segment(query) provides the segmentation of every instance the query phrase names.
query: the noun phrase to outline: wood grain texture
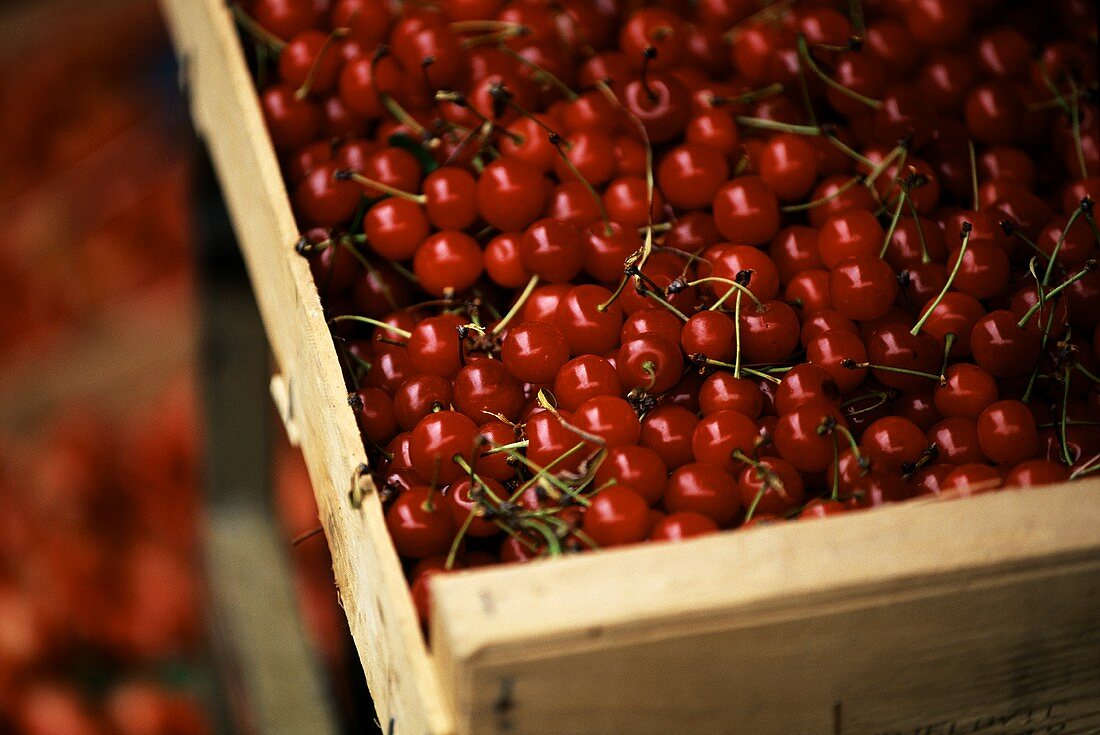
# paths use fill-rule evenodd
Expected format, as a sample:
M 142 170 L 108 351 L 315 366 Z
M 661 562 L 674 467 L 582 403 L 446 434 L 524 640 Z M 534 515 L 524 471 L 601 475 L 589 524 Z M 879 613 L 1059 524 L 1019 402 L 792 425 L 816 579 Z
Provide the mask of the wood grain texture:
M 353 414 L 347 404 L 343 380 L 307 262 L 292 250 L 299 235 L 274 153 L 228 7 L 218 0 L 161 0 L 181 63 L 182 76 L 195 124 L 208 145 L 246 262 L 289 403 L 283 409 L 293 415 L 333 558 L 335 579 L 382 723 L 394 718 L 396 735 L 437 735 L 451 731 L 451 719 L 440 697 L 435 668 L 429 659 L 397 555 L 388 537 L 378 497 L 370 491 L 359 508 L 352 507 L 348 492 L 357 468 L 366 458 Z
M 951 502 L 920 502 L 818 521 L 768 527 L 670 545 L 637 548 L 438 578 L 434 583 L 433 645 L 462 733 L 850 733 L 924 735 L 970 732 L 966 723 L 984 718 L 1009 719 L 997 733 L 1029 733 L 1020 710 L 1058 705 L 1056 715 L 1082 727 L 1100 712 L 1100 482 L 1090 481 L 1055 489 L 1010 491 Z

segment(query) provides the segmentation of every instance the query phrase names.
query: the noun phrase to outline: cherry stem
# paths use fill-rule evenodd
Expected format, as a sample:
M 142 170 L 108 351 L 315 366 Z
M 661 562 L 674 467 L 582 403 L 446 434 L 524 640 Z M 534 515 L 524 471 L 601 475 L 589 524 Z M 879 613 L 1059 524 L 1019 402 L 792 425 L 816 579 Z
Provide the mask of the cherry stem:
M 853 435 L 846 427 L 840 424 L 836 424 L 833 428 L 837 432 L 841 433 L 845 437 L 851 448 L 859 466 L 864 470 L 869 469 L 870 462 L 863 456 Z
M 287 42 L 269 31 L 248 14 L 239 3 L 233 3 L 231 7 L 234 18 L 239 25 L 253 38 L 269 47 L 277 53 L 281 53 Z
M 740 318 L 741 302 L 744 291 L 738 290 L 735 299 L 734 317 L 735 339 L 735 350 L 734 379 L 740 379 L 741 375 L 742 349 L 741 351 L 741 329 Z
M 295 92 L 295 98 L 299 101 L 305 100 L 309 93 L 315 81 L 321 62 L 325 56 L 330 50 L 334 41 L 347 35 L 348 31 L 346 28 L 334 28 L 329 34 L 314 60 L 306 77 L 302 84 Z
M 736 116 L 735 119 L 738 124 L 745 127 L 775 131 L 808 136 L 818 136 L 822 134 L 822 129 L 818 126 L 802 125 L 786 123 L 767 119 L 747 116 Z
M 506 21 L 486 19 L 487 20 L 478 20 L 456 21 L 449 24 L 449 30 L 455 33 L 489 33 L 510 30 L 517 33 L 521 33 L 529 31 L 528 27 L 517 23 Z
M 382 193 L 423 205 L 427 199 L 424 194 L 413 194 L 367 177 L 348 169 L 339 169 L 333 173 L 333 179 L 337 181 L 352 181 L 366 188 L 375 189 Z
M 765 372 L 743 366 L 739 369 L 743 372 L 768 381 L 778 385 L 783 381 Z M 737 365 L 709 358 L 706 358 L 704 364 L 727 369 L 736 370 Z
M 1100 383 L 1100 377 L 1094 374 L 1078 361 L 1074 366 L 1081 374 L 1094 383 Z
M 383 93 L 379 95 L 380 101 L 383 106 L 391 115 L 408 128 L 423 141 L 431 141 L 430 147 L 437 147 L 439 143 L 428 131 L 389 94 Z
M 541 480 L 544 479 L 555 487 L 583 505 L 588 505 L 587 501 L 581 497 L 567 484 L 550 474 L 551 470 L 566 459 L 587 446 L 587 442 L 581 441 L 554 459 L 544 467 L 540 467 L 529 460 L 521 453 L 510 451 L 509 455 L 526 466 L 535 473 L 531 478 L 517 489 L 510 498 L 508 502 L 515 502 L 529 488 Z
M 1054 268 L 1055 262 L 1062 246 L 1070 230 L 1083 211 L 1083 207 L 1077 207 L 1069 218 L 1060 236 L 1051 253 L 1043 279 L 1042 284 L 1044 287 L 1048 284 Z
M 861 0 L 848 0 L 848 7 L 850 23 L 852 28 L 852 41 L 857 42 L 861 48 L 865 35 L 865 23 Z M 850 42 L 849 47 L 853 50 L 857 50 Z
M 732 44 L 739 37 L 741 28 L 774 23 L 783 18 L 796 0 L 780 0 L 780 2 L 773 3 L 765 6 L 759 10 L 744 18 L 728 30 L 724 35 L 725 39 Z
M 864 180 L 864 183 L 868 188 L 873 190 L 873 184 L 882 173 L 897 159 L 904 154 L 907 155 L 907 148 L 903 146 L 896 146 L 884 159 L 874 166 L 872 170 Z M 897 167 L 900 171 L 901 166 Z
M 409 331 L 400 328 L 372 318 L 355 315 L 341 315 L 329 319 L 328 323 L 330 324 L 347 321 L 354 321 L 368 324 L 396 334 L 406 340 L 410 339 L 412 335 Z
M 1072 131 L 1077 161 L 1080 168 L 1082 178 L 1088 178 L 1088 169 L 1085 158 L 1081 132 L 1081 126 L 1078 90 L 1074 80 L 1071 75 L 1068 80 L 1070 85 L 1072 95 L 1070 102 L 1071 129 Z
M 536 72 L 536 76 L 540 77 L 557 89 L 570 101 L 576 100 L 579 95 L 559 78 L 554 74 L 542 66 L 518 53 L 504 44 L 500 44 L 497 49 L 506 55 L 527 66 Z
M 1071 481 L 1100 470 L 1100 454 L 1097 454 L 1070 474 L 1069 478 Z
M 852 177 L 845 183 L 829 194 L 812 201 L 793 205 L 784 205 L 779 209 L 785 213 L 790 213 L 809 210 L 828 203 L 836 199 L 864 180 L 864 176 L 858 175 Z
M 476 47 L 491 44 L 499 44 L 511 38 L 520 37 L 528 35 L 529 29 L 525 26 L 512 24 L 508 27 L 504 27 L 494 32 L 491 32 L 480 35 L 464 38 L 461 44 L 462 48 L 467 50 Z
M 877 364 L 866 362 L 857 362 L 851 359 L 845 359 L 840 362 L 842 367 L 852 370 L 861 369 L 871 369 L 925 378 L 939 382 L 942 384 L 945 382 L 943 376 L 909 369 Z
M 493 448 L 482 453 L 482 456 L 487 456 L 502 452 L 526 448 L 528 445 L 528 440 L 523 440 L 507 444 L 494 446 Z
M 564 140 L 558 133 L 550 132 L 547 139 L 554 148 L 565 165 L 585 188 L 595 203 L 597 207 L 604 225 L 605 235 L 611 235 L 613 231 L 611 227 L 609 215 L 603 200 L 595 188 L 581 173 L 569 158 L 563 147 Z
M 709 276 L 691 281 L 685 285 L 689 287 L 699 285 L 708 282 L 716 282 L 721 283 L 746 294 L 754 303 L 757 307 L 759 311 L 763 311 L 765 307 L 762 303 L 749 288 L 733 280 L 714 276 Z
M 948 279 L 941 291 L 926 309 L 924 314 L 916 323 L 910 331 L 911 336 L 917 336 L 923 326 L 948 292 L 962 264 L 973 227 L 969 221 L 963 221 L 962 226 L 962 241 L 956 262 Z
M 465 536 L 474 519 L 478 515 L 476 506 L 471 508 L 466 518 L 454 538 L 444 564 L 444 569 L 449 570 L 453 568 L 462 540 Z
M 979 211 L 980 205 L 980 201 L 976 154 L 976 151 L 973 139 L 968 139 L 968 147 L 971 183 L 972 189 L 972 208 L 975 212 Z
M 839 486 L 840 475 L 839 460 L 839 442 L 835 432 L 833 435 L 833 447 L 834 469 L 830 500 L 834 501 L 838 501 L 839 497 Z
M 1064 379 L 1063 384 L 1062 407 L 1062 414 L 1060 424 L 1060 439 L 1062 458 L 1067 466 L 1071 466 L 1074 463 L 1070 455 L 1067 434 L 1068 407 L 1070 388 L 1070 376 L 1067 374 Z
M 879 259 L 885 259 L 890 243 L 895 232 L 900 219 L 901 212 L 908 198 L 908 187 L 903 185 L 889 226 L 886 232 L 883 244 L 879 254 Z M 920 228 L 919 219 L 916 223 L 918 228 Z
M 535 289 L 539 282 L 539 277 L 533 274 L 517 299 L 508 312 L 497 323 L 492 329 L 491 334 L 495 336 L 500 334 L 522 309 Z
M 883 405 L 892 398 L 891 393 L 884 391 L 876 391 L 849 399 L 842 404 L 842 410 L 856 405 L 869 399 L 875 399 L 874 402 L 867 406 L 851 410 L 845 412 L 849 416 L 853 416 L 873 410 Z
M 917 232 L 918 240 L 920 244 L 922 253 L 921 260 L 922 264 L 927 264 L 931 262 L 931 257 L 929 254 L 920 216 L 912 197 L 907 197 L 907 202 L 913 217 Z
M 875 163 L 863 155 L 853 149 L 833 134 L 827 133 L 825 137 L 827 141 L 854 160 L 872 169 L 875 167 Z
M 882 102 L 863 95 L 847 87 L 828 76 L 817 64 L 813 59 L 808 49 L 806 40 L 804 35 L 800 34 L 796 40 L 799 57 L 806 64 L 812 72 L 828 86 L 840 93 L 873 109 L 877 110 L 882 107 Z
M 783 83 L 775 82 L 759 89 L 748 91 L 732 97 L 727 97 L 719 95 L 710 95 L 709 100 L 710 105 L 714 107 L 729 105 L 747 105 L 762 99 L 775 96 L 782 93 L 784 89 Z
M 1046 302 L 1052 299 L 1077 281 L 1087 276 L 1095 270 L 1097 263 L 1095 260 L 1089 260 L 1081 270 L 1072 276 L 1066 279 L 1063 283 L 1047 292 L 1044 297 L 1037 300 L 1017 323 L 1018 327 L 1023 328 L 1032 317 Z
M 1021 398 L 1021 402 L 1029 403 L 1040 372 L 1040 368 L 1042 364 L 1042 359 L 1036 361 L 1024 393 Z M 1046 324 L 1043 330 L 1040 347 L 1040 354 L 1045 353 L 1049 341 L 1051 328 L 1056 314 L 1056 309 L 1051 309 L 1047 318 Z
M 644 297 L 651 298 L 686 323 L 690 318 L 674 305 L 660 295 L 657 291 L 647 288 L 639 282 L 636 285 L 636 290 Z M 634 275 L 641 280 L 643 277 L 640 271 Z
M 950 332 L 945 335 L 945 345 L 942 364 L 941 362 L 940 381 L 941 385 L 947 384 L 945 375 L 948 365 L 951 350 L 957 338 L 955 332 Z

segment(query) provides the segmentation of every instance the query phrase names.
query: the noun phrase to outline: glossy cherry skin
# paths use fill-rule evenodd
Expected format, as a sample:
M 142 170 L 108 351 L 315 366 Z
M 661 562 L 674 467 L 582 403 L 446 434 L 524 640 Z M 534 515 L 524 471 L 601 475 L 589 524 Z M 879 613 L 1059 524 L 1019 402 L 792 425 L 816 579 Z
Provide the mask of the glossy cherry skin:
M 655 450 L 669 469 L 674 469 L 694 460 L 693 441 L 694 432 L 699 420 L 694 413 L 683 407 L 675 405 L 662 405 L 647 414 L 643 419 L 639 445 Z
M 929 443 L 936 445 L 940 461 L 954 465 L 982 462 L 985 458 L 980 447 L 976 421 L 964 418 L 946 418 L 931 428 L 926 437 Z
M 885 237 L 882 227 L 871 212 L 861 209 L 853 209 L 833 216 L 822 225 L 818 238 L 819 252 L 821 259 L 827 268 L 834 268 L 846 258 L 860 256 L 877 257 Z
M 716 532 L 719 530 L 718 525 L 708 516 L 693 511 L 683 511 L 676 513 L 672 513 L 657 522 L 651 530 L 649 536 L 650 541 L 679 541 Z
M 1036 456 L 1039 450 L 1038 431 L 1034 416 L 1025 403 L 1015 400 L 1003 400 L 994 403 L 985 409 L 978 418 L 977 425 L 979 443 L 985 456 L 994 462 L 1001 464 L 1015 464 Z
M 600 285 L 584 284 L 572 288 L 559 303 L 553 322 L 565 337 L 572 355 L 605 353 L 617 346 L 624 316 L 621 306 L 612 300 L 612 292 Z
M 651 505 L 655 504 L 661 499 L 668 474 L 667 467 L 659 454 L 651 448 L 634 445 L 624 445 L 611 448 L 597 470 L 595 477 L 596 487 L 602 486 L 611 481 L 621 485 L 627 485 L 636 491 Z
M 569 284 L 545 284 L 535 288 L 530 297 L 523 306 L 518 317 L 521 322 L 541 322 L 552 324 L 559 304 L 564 297 L 573 287 Z
M 410 431 L 426 416 L 434 410 L 449 408 L 453 397 L 453 385 L 450 379 L 434 375 L 419 375 L 403 382 L 394 395 L 393 399 L 395 416 L 398 423 L 404 431 Z
M 506 288 L 518 288 L 526 284 L 533 275 L 523 267 L 520 255 L 520 243 L 522 238 L 522 234 L 509 232 L 498 235 L 488 242 L 483 253 L 483 263 L 486 274 L 495 283 Z
M 839 311 L 853 320 L 864 321 L 878 318 L 888 311 L 897 297 L 898 283 L 894 271 L 887 263 L 876 256 L 856 256 L 847 258 L 836 264 L 830 273 L 829 285 L 832 304 Z
M 616 485 L 601 490 L 592 501 L 585 514 L 583 529 L 601 548 L 638 542 L 645 539 L 649 531 L 648 504 L 636 491 L 625 485 Z
M 651 333 L 623 343 L 619 349 L 616 365 L 621 382 L 626 389 L 638 388 L 652 394 L 662 393 L 670 389 L 679 381 L 683 371 L 683 357 L 679 345 L 658 334 Z
M 502 359 L 507 369 L 519 380 L 530 383 L 551 383 L 561 368 L 569 358 L 569 346 L 560 330 L 550 324 L 539 322 L 526 322 L 510 330 L 502 345 Z
M 456 529 L 451 511 L 440 496 L 426 487 L 418 486 L 402 492 L 386 512 L 386 524 L 398 553 L 405 558 L 419 559 L 448 552 Z
M 741 507 L 736 481 L 733 476 L 720 466 L 697 463 L 684 465 L 675 471 L 669 479 L 664 492 L 664 504 L 670 513 L 689 511 L 700 513 L 708 517 L 721 527 L 730 525 L 735 519 Z
M 761 245 L 771 240 L 780 229 L 780 217 L 778 199 L 775 192 L 767 182 L 756 176 L 740 176 L 726 183 L 715 194 L 712 204 L 716 226 L 725 238 L 731 241 L 751 245 Z
M 657 170 L 657 181 L 667 201 L 674 206 L 683 209 L 701 209 L 711 204 L 718 190 L 729 177 L 729 166 L 726 158 L 714 149 L 704 145 L 685 143 L 669 151 L 662 159 Z
M 636 413 L 627 401 L 616 396 L 603 395 L 590 398 L 580 405 L 574 415 L 572 424 L 587 433 L 603 438 L 603 446 L 610 448 L 636 444 L 640 436 L 641 426 Z
M 789 133 L 779 133 L 771 138 L 764 147 L 759 164 L 760 176 L 771 185 L 779 198 L 784 201 L 798 201 L 804 198 L 812 188 L 818 174 L 818 154 L 812 143 L 806 137 Z
M 663 143 L 677 136 L 685 128 L 691 113 L 689 92 L 684 84 L 675 76 L 659 72 L 647 74 L 644 85 L 641 79 L 633 79 L 625 84 L 622 94 L 622 103 L 630 112 L 642 122 L 652 143 Z
M 986 408 L 998 400 L 999 391 L 996 379 L 988 372 L 977 365 L 966 362 L 961 362 L 948 367 L 945 373 L 946 384 L 935 388 L 934 399 L 936 407 L 944 417 L 960 417 L 976 420 Z
M 349 402 L 356 410 L 357 418 L 361 433 L 374 443 L 380 445 L 385 445 L 397 431 L 397 422 L 394 410 L 394 402 L 385 391 L 375 387 L 365 387 L 349 395 Z
M 695 427 L 692 439 L 693 454 L 696 461 L 721 466 L 731 473 L 735 473 L 743 465 L 743 461 L 734 456 L 734 451 L 750 456 L 759 437 L 755 421 L 744 414 L 728 410 L 714 413 L 703 418 Z
M 518 439 L 517 430 L 514 426 L 501 421 L 491 420 L 479 426 L 478 431 L 480 450 L 474 466 L 479 476 L 486 477 L 501 481 L 509 480 L 516 475 L 515 461 L 505 452 L 488 453 L 497 445 L 504 445 L 513 443 Z
M 664 218 L 665 200 L 661 189 L 654 188 L 651 202 L 648 196 L 647 183 L 642 176 L 627 175 L 618 177 L 607 184 L 602 196 L 602 201 L 611 220 L 628 227 L 639 228 L 646 226 L 649 221 L 658 222 Z
M 413 468 L 424 481 L 448 483 L 459 479 L 466 471 L 453 459 L 459 455 L 468 463 L 472 463 L 476 452 L 477 427 L 467 416 L 453 411 L 441 411 L 425 416 L 413 430 L 410 449 Z
M 916 462 L 928 445 L 924 432 L 914 423 L 908 419 L 898 416 L 887 416 L 874 422 L 864 431 L 860 440 L 861 449 L 874 468 L 900 474 L 905 466 Z
M 876 330 L 867 342 L 868 360 L 874 365 L 883 366 L 878 369 L 872 368 L 872 376 L 884 385 L 904 391 L 917 390 L 928 386 L 931 381 L 926 377 L 891 371 L 887 368 L 905 369 L 935 376 L 939 374 L 943 356 L 943 349 L 931 336 L 921 333 L 914 337 L 905 324 L 891 324 Z
M 569 411 L 574 411 L 589 398 L 602 395 L 611 396 L 618 396 L 623 392 L 616 368 L 606 359 L 597 355 L 581 355 L 564 364 L 554 379 L 553 392 L 560 408 Z
M 462 232 L 451 230 L 444 230 L 427 237 L 416 250 L 413 262 L 413 269 L 421 288 L 434 296 L 441 297 L 448 293 L 459 292 L 468 288 L 479 278 L 483 270 L 482 251 L 476 240 Z
M 941 345 L 945 345 L 946 334 L 955 334 L 955 340 L 949 353 L 953 358 L 971 354 L 971 336 L 976 324 L 985 314 L 985 310 L 981 303 L 972 297 L 959 292 L 948 292 L 936 306 L 931 309 L 931 314 L 924 323 L 921 331 L 934 337 Z M 921 311 L 922 316 L 932 306 L 929 302 Z
M 354 213 L 360 199 L 360 189 L 354 182 L 337 180 L 335 176 L 338 166 L 334 161 L 326 161 L 307 174 L 294 190 L 294 202 L 296 211 L 309 222 L 319 226 L 330 227 L 350 218 Z
M 859 385 L 866 377 L 866 368 L 848 368 L 843 366 L 846 360 L 862 363 L 867 361 L 867 351 L 859 335 L 834 329 L 825 331 L 812 339 L 806 346 L 806 356 L 808 361 L 824 369 L 831 374 L 842 394 L 850 391 Z
M 804 483 L 801 474 L 787 461 L 773 457 L 764 457 L 755 465 L 745 465 L 738 475 L 738 489 L 741 505 L 747 509 L 753 506 L 755 514 L 782 514 L 802 504 L 805 499 Z
M 416 325 L 408 342 L 408 351 L 410 363 L 415 372 L 447 377 L 455 375 L 461 367 L 461 340 L 458 335 L 457 328 L 460 324 L 456 318 L 448 316 L 440 316 L 427 318 Z
M 477 358 L 469 361 L 454 378 L 454 399 L 455 408 L 476 422 L 482 422 L 494 416 L 502 416 L 509 420 L 516 420 L 525 403 L 522 386 L 510 373 L 501 361 L 488 358 Z
M 1004 487 L 1036 487 L 1044 485 L 1064 483 L 1069 480 L 1070 469 L 1064 466 L 1046 459 L 1030 459 L 1017 464 L 1004 478 Z
M 662 307 L 655 307 L 638 310 L 632 313 L 626 318 L 620 333 L 620 340 L 624 343 L 652 333 L 657 334 L 672 342 L 678 342 L 682 335 L 683 322 L 670 311 Z
M 830 372 L 814 364 L 806 363 L 795 366 L 785 374 L 775 393 L 775 407 L 780 416 L 791 412 L 802 404 L 813 401 L 825 402 L 840 407 L 842 397 L 840 389 Z
M 549 192 L 549 183 L 539 170 L 530 164 L 517 158 L 501 158 L 485 167 L 477 181 L 476 194 L 478 213 L 490 225 L 500 230 L 523 230 L 542 214 Z
M 835 405 L 819 401 L 809 401 L 780 417 L 775 431 L 774 440 L 781 457 L 803 472 L 822 472 L 833 462 L 835 443 L 845 441 L 826 426 L 831 423 L 846 426 L 844 416 Z
M 755 382 L 742 378 L 735 378 L 731 372 L 720 371 L 709 376 L 699 388 L 698 400 L 700 409 L 705 417 L 720 411 L 733 410 L 754 419 L 759 417 L 763 409 L 763 396 Z
M 393 260 L 406 260 L 412 257 L 421 243 L 428 237 L 430 230 L 428 220 L 423 210 L 417 203 L 404 199 L 392 197 L 375 204 L 364 217 L 364 229 L 370 247 L 382 257 Z
M 982 317 L 975 324 L 970 335 L 970 349 L 976 363 L 997 378 L 1012 378 L 1021 377 L 1030 373 L 1039 357 L 1041 349 L 1040 336 L 1017 325 L 1017 319 L 1008 310 L 996 310 Z
M 509 494 L 497 480 L 481 477 L 480 482 L 473 482 L 468 478 L 463 478 L 452 484 L 447 490 L 445 496 L 447 503 L 450 507 L 455 527 L 460 528 L 466 523 L 471 513 L 475 516 L 467 525 L 466 534 L 477 539 L 496 535 L 500 530 L 494 523 L 484 517 L 486 507 L 477 501 L 478 496 L 484 496 L 487 491 L 499 498 L 506 498 Z
M 425 179 L 422 186 L 422 192 L 426 199 L 425 208 L 429 219 L 436 228 L 444 230 L 464 230 L 469 227 L 476 221 L 478 214 L 476 198 L 476 182 L 472 174 L 463 169 L 452 166 L 444 166 L 430 173 Z
M 524 233 L 520 247 L 521 263 L 525 269 L 552 283 L 568 282 L 580 272 L 584 261 L 584 247 L 582 233 L 574 226 L 556 219 L 544 218 L 533 223 Z
M 761 309 L 755 306 L 742 304 L 740 319 L 741 331 L 741 347 L 745 361 L 771 364 L 782 361 L 791 355 L 799 344 L 799 329 L 798 318 L 792 307 L 782 301 L 772 300 L 763 302 Z
M 538 468 L 545 468 L 553 465 L 554 472 L 577 471 L 582 465 L 588 454 L 585 449 L 573 450 L 578 444 L 584 445 L 584 440 L 573 431 L 563 425 L 561 418 L 567 422 L 573 417 L 564 411 L 560 413 L 561 419 L 549 411 L 541 410 L 529 418 L 524 427 L 528 442 L 525 454 L 528 461 Z M 562 459 L 570 451 L 569 457 Z
M 962 496 L 969 496 L 992 491 L 1002 487 L 1004 479 L 999 469 L 983 463 L 969 463 L 958 466 L 947 475 L 943 483 L 942 490 L 949 491 Z
M 690 355 L 700 354 L 715 360 L 729 362 L 733 360 L 736 354 L 735 333 L 735 325 L 732 319 L 725 314 L 717 311 L 703 310 L 693 315 L 683 326 L 680 339 L 684 352 Z
M 624 273 L 626 259 L 641 247 L 642 241 L 636 229 L 614 222 L 607 224 L 599 220 L 587 226 L 584 231 L 583 264 L 584 272 L 601 282 L 611 282 L 621 278 Z

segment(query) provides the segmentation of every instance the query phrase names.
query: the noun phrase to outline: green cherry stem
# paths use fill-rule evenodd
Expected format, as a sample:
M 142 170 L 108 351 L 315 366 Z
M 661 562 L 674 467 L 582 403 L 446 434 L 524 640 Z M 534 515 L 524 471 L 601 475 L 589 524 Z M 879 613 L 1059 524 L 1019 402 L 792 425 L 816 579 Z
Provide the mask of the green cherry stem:
M 1048 284 L 1054 268 L 1055 262 L 1062 246 L 1070 230 L 1078 218 L 1083 212 L 1083 207 L 1078 206 L 1071 215 L 1052 251 L 1048 262 L 1046 271 L 1043 278 L 1042 283 L 1044 287 Z
M 854 91 L 833 79 L 822 70 L 813 59 L 809 51 L 804 34 L 799 34 L 796 41 L 799 57 L 806 65 L 812 73 L 828 86 L 836 91 L 877 111 L 882 107 L 882 101 L 873 99 Z
M 842 367 L 852 370 L 861 369 L 870 369 L 907 375 L 924 378 L 936 381 L 942 384 L 945 382 L 943 376 L 909 369 L 884 365 L 880 365 L 867 362 L 857 362 L 851 359 L 845 359 L 840 362 Z
M 500 334 L 522 309 L 538 284 L 540 278 L 534 274 L 529 280 L 525 287 L 510 309 L 497 323 L 492 329 L 491 333 L 494 337 Z
M 1045 303 L 1049 301 L 1071 286 L 1077 281 L 1085 277 L 1094 271 L 1098 262 L 1094 260 L 1089 260 L 1081 270 L 1072 276 L 1066 279 L 1063 283 L 1047 292 L 1043 298 L 1036 301 L 1017 323 L 1018 327 L 1023 328 L 1039 309 L 1043 307 Z M 1044 279 L 1044 286 L 1046 282 Z
M 963 261 L 973 227 L 971 223 L 964 221 L 962 225 L 962 242 L 956 262 L 944 286 L 940 292 L 926 309 L 923 315 L 916 323 L 910 331 L 912 336 L 917 336 L 925 323 L 938 306 L 951 287 Z
M 407 340 L 412 336 L 411 332 L 388 324 L 384 322 L 367 317 L 355 315 L 342 315 L 331 318 L 328 322 L 330 324 L 347 321 L 351 321 L 365 323 L 393 333 Z
M 740 321 L 741 303 L 744 291 L 738 290 L 735 298 L 734 315 L 735 343 L 735 348 L 734 379 L 740 379 L 741 375 L 742 352 L 741 347 L 741 325 Z

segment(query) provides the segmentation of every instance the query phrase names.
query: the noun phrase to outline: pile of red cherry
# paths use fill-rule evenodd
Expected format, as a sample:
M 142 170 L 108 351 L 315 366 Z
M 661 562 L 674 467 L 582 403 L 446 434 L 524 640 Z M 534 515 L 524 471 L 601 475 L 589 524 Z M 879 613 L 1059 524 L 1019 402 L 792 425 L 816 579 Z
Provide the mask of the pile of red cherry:
M 377 0 L 252 0 L 237 15 L 256 53 L 262 105 L 304 233 L 298 248 L 313 266 L 387 510 L 387 522 L 422 603 L 427 572 L 660 539 L 675 539 L 781 519 L 815 517 L 931 494 L 968 493 L 1065 481 L 1100 470 L 1100 280 L 1094 199 L 1100 196 L 1095 5 L 1079 0 L 1042 5 L 979 0 L 780 1 L 466 0 L 394 3 Z

